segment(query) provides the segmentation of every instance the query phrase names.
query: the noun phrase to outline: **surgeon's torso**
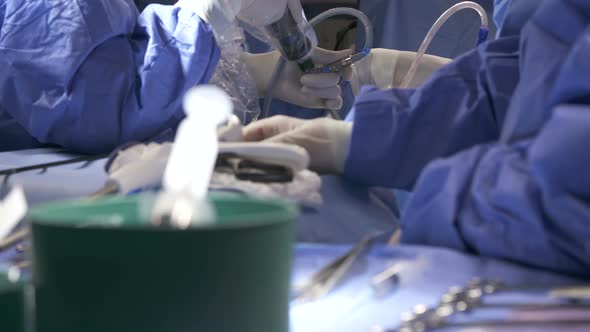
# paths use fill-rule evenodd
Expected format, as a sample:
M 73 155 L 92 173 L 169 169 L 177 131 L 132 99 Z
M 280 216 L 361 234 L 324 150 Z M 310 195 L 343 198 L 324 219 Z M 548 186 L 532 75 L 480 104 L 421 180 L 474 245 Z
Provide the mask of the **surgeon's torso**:
M 590 21 L 590 15 L 584 15 L 585 10 L 590 14 L 590 3 L 585 0 L 546 0 L 522 31 L 520 48 L 521 56 L 520 81 L 513 96 L 502 131 L 501 142 L 508 143 L 534 136 L 542 127 L 551 115 L 553 93 L 564 62 L 578 38 L 583 34 Z M 562 22 L 570 22 L 566 24 Z

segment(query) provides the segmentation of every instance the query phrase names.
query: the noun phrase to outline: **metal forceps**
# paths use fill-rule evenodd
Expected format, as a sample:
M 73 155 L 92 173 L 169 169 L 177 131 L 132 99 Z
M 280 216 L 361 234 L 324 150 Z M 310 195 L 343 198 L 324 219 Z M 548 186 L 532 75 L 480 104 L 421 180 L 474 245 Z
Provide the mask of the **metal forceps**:
M 370 247 L 373 242 L 386 233 L 380 232 L 381 233 L 370 234 L 365 236 L 352 248 L 317 272 L 303 285 L 297 288 L 292 296 L 292 300 L 299 302 L 306 302 L 316 300 L 324 296 L 331 291 L 338 282 L 342 280 L 345 275 L 349 272 L 353 265 Z

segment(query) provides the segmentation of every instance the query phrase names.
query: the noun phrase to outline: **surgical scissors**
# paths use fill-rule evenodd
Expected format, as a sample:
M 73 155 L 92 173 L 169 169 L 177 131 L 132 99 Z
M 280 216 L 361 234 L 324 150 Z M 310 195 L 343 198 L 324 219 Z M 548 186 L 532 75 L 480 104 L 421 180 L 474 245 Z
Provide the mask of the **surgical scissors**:
M 292 300 L 298 302 L 303 302 L 314 301 L 328 294 L 336 285 L 351 269 L 360 256 L 367 252 L 373 242 L 378 239 L 382 238 L 386 235 L 389 236 L 389 232 L 378 232 L 378 233 L 366 235 L 353 247 L 342 255 L 337 258 L 314 274 L 308 281 L 301 286 L 296 288 L 292 295 Z

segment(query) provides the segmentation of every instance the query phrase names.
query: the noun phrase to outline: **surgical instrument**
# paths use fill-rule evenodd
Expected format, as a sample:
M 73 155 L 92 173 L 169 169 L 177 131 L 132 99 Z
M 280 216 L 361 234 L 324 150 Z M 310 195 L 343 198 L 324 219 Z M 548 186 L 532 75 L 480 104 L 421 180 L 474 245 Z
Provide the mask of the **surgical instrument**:
M 183 106 L 186 117 L 180 124 L 166 161 L 162 181 L 162 190 L 157 193 L 148 217 L 153 225 L 171 225 L 176 228 L 186 228 L 195 223 L 211 222 L 214 218 L 214 209 L 206 198 L 211 177 L 213 173 L 219 149 L 217 129 L 220 125 L 228 121 L 233 108 L 230 96 L 220 88 L 213 85 L 202 85 L 193 88 L 186 93 L 183 100 Z M 215 112 L 205 112 L 201 110 L 215 110 Z
M 27 204 L 23 188 L 19 186 L 15 186 L 3 199 L 0 200 L 0 216 L 2 216 L 2 220 L 0 220 L 0 240 L 9 235 L 16 227 L 25 215 L 27 210 Z
M 215 170 L 218 172 L 232 174 L 239 180 L 264 183 L 276 183 L 291 182 L 294 176 L 293 171 L 289 168 L 284 166 L 265 163 L 244 158 L 234 154 L 220 154 L 217 159 Z
M 299 287 L 296 287 L 292 295 L 292 300 L 299 302 L 303 302 L 314 301 L 328 294 L 345 276 L 351 269 L 358 258 L 369 250 L 372 243 L 386 235 L 386 231 L 364 236 L 356 245 L 311 276 L 309 280 Z
M 372 278 L 370 282 L 370 286 L 373 296 L 378 298 L 382 298 L 388 295 L 398 287 L 400 282 L 400 278 L 401 266 L 397 264 L 394 264 L 389 267 L 383 271 L 379 273 Z
M 3 251 L 24 240 L 27 235 L 27 231 L 23 229 L 15 231 L 26 213 L 28 208 L 23 189 L 19 186 L 16 186 L 10 190 L 3 200 L 0 200 L 0 215 L 2 218 L 0 221 L 0 252 Z
M 220 142 L 217 157 L 216 166 L 228 173 L 233 173 L 238 179 L 259 182 L 288 182 L 293 179 L 293 175 L 307 168 L 309 164 L 309 156 L 303 148 L 293 145 L 277 143 L 253 142 Z M 90 196 L 94 198 L 106 195 L 119 193 L 126 194 L 138 191 L 160 188 L 165 167 L 172 147 L 172 143 L 166 143 L 160 144 L 153 143 L 146 145 L 141 144 L 126 147 L 113 153 L 105 165 L 105 169 L 109 177 L 104 186 Z M 236 137 L 230 131 L 223 130 L 225 137 Z M 229 159 L 240 160 L 237 164 L 229 164 Z
M 125 194 L 140 190 L 145 190 L 160 187 L 163 174 L 172 147 L 172 143 L 150 143 L 148 144 L 142 143 L 124 145 L 111 153 L 105 165 L 105 170 L 109 178 L 99 190 L 90 195 L 91 198 L 97 198 L 102 196 L 120 193 Z M 224 124 L 217 128 L 217 134 L 219 142 L 233 142 L 242 140 L 242 127 L 239 120 L 235 115 L 231 115 Z
M 49 168 L 66 165 L 84 162 L 85 164 L 79 168 L 84 168 L 90 163 L 94 161 L 106 158 L 110 155 L 106 154 L 101 154 L 99 155 L 85 156 L 52 162 L 39 164 L 20 167 L 2 170 L 0 170 L 0 176 L 4 175 L 8 176 L 19 173 L 36 170 L 41 170 L 42 173 L 46 171 Z
M 27 229 L 20 229 L 2 239 L 0 239 L 0 252 L 5 250 L 9 248 L 26 239 L 28 235 L 29 234 Z
M 238 179 L 271 182 L 281 182 L 290 181 L 295 174 L 307 168 L 309 164 L 309 156 L 305 149 L 294 145 L 287 144 L 260 142 L 242 142 L 242 126 L 238 118 L 234 115 L 230 115 L 226 121 L 217 127 L 218 149 L 217 166 L 225 165 L 230 166 L 225 159 L 229 156 L 234 156 L 233 160 L 240 158 L 244 160 L 237 165 L 231 165 L 232 171 Z M 105 170 L 108 175 L 108 179 L 102 187 L 90 196 L 94 198 L 117 193 L 128 194 L 134 192 L 160 188 L 165 167 L 172 148 L 172 142 L 126 145 L 114 151 L 110 156 L 105 165 Z M 225 170 L 229 170 L 226 166 Z
M 360 52 L 331 64 L 317 68 L 314 65 L 307 68 L 302 68 L 305 73 L 321 73 L 336 72 L 341 70 L 353 63 L 359 61 L 368 55 L 373 45 L 373 27 L 368 17 L 363 13 L 357 10 L 350 8 L 334 8 L 322 13 L 309 21 L 308 29 L 331 17 L 341 15 L 348 15 L 356 17 L 362 23 L 365 28 L 365 44 Z M 269 116 L 270 108 L 273 98 L 274 90 L 287 61 L 284 57 L 281 57 L 278 62 L 273 73 L 268 85 L 266 96 L 264 100 L 262 113 L 265 118 Z M 332 116 L 338 120 L 339 116 L 336 112 L 331 112 Z
M 405 313 L 402 317 L 402 324 L 396 329 L 386 329 L 378 327 L 374 331 L 393 332 L 421 332 L 440 328 L 455 327 L 513 326 L 544 324 L 566 324 L 573 320 L 567 320 L 513 319 L 501 321 L 490 321 L 458 322 L 448 321 L 452 316 L 459 313 L 469 312 L 475 309 L 495 309 L 502 308 L 515 310 L 540 311 L 561 308 L 590 310 L 590 303 L 580 302 L 582 300 L 588 300 L 588 292 L 590 292 L 590 286 L 572 286 L 549 288 L 541 286 L 509 286 L 501 282 L 474 279 L 464 287 L 452 287 L 442 296 L 438 305 L 430 308 L 423 305 L 416 305 L 411 312 Z M 510 291 L 529 292 L 546 292 L 550 294 L 560 294 L 564 296 L 557 298 L 567 303 L 503 303 L 485 304 L 483 300 L 485 296 L 503 292 L 512 292 Z M 590 324 L 590 319 L 586 318 L 574 321 L 578 324 Z
M 303 302 L 314 301 L 327 294 L 344 276 L 350 269 L 368 243 L 368 237 L 364 237 L 358 244 L 348 251 L 314 274 L 304 285 L 297 287 L 292 297 L 292 299 L 298 302 Z
M 475 331 L 480 331 L 485 328 L 494 328 L 494 331 L 499 328 L 512 328 L 537 327 L 542 331 L 541 327 L 546 327 L 551 326 L 553 331 L 558 327 L 565 328 L 565 326 L 573 327 L 576 326 L 585 326 L 586 328 L 590 327 L 590 319 L 586 318 L 573 319 L 569 318 L 563 319 L 547 319 L 547 317 L 541 317 L 538 319 L 515 319 L 511 318 L 506 320 L 485 320 L 470 322 L 461 322 L 445 323 L 436 327 L 425 327 L 425 325 L 419 325 L 412 328 L 404 327 L 397 329 L 384 328 L 380 327 L 375 327 L 371 332 L 419 332 L 432 331 L 438 329 L 445 329 L 449 328 L 454 329 L 466 329 L 468 328 L 479 329 Z
M 371 49 L 364 48 L 361 52 L 341 59 L 337 61 L 320 67 L 316 67 L 305 72 L 308 74 L 324 73 L 339 72 L 350 66 L 355 63 L 361 60 L 366 56 L 367 56 Z

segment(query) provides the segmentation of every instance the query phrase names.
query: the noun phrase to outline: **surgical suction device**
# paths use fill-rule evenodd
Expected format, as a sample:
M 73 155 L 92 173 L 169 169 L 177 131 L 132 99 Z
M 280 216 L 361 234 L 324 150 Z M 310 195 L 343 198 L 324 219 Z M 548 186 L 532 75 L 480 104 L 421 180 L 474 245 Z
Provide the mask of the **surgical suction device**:
M 366 56 L 370 50 L 373 39 L 372 26 L 367 16 L 358 10 L 351 8 L 334 8 L 322 13 L 308 22 L 304 15 L 300 0 L 243 0 L 238 16 L 240 20 L 256 28 L 270 39 L 271 44 L 280 51 L 284 61 L 296 62 L 302 71 L 308 73 L 317 73 L 336 72 Z M 359 53 L 336 62 L 325 66 L 316 66 L 311 59 L 315 43 L 315 34 L 310 28 L 332 16 L 347 15 L 357 17 L 366 28 L 366 44 Z
M 348 15 L 353 16 L 359 19 L 365 28 L 365 44 L 360 52 L 330 64 L 322 66 L 317 66 L 308 62 L 303 62 L 292 57 L 284 57 L 280 59 L 271 78 L 264 103 L 262 113 L 265 117 L 269 115 L 270 106 L 273 98 L 273 90 L 286 64 L 286 60 L 293 61 L 293 59 L 298 62 L 305 73 L 325 73 L 338 72 L 361 60 L 369 54 L 373 44 L 373 27 L 367 16 L 363 13 L 357 10 L 350 8 L 334 8 L 319 15 L 310 21 L 306 29 L 314 26 L 328 18 L 340 15 Z M 441 27 L 449 18 L 459 11 L 466 9 L 471 9 L 476 11 L 480 17 L 481 23 L 476 46 L 486 41 L 488 34 L 488 19 L 485 10 L 477 3 L 470 1 L 463 1 L 453 6 L 443 13 L 433 25 L 425 37 L 409 70 L 403 78 L 400 88 L 408 88 L 415 75 L 417 69 L 430 43 Z M 332 117 L 336 119 L 340 118 L 339 114 L 335 111 L 330 111 Z M 282 41 L 289 42 L 289 38 L 283 38 Z M 288 1 L 298 4 L 298 0 Z M 304 35 L 299 38 L 306 38 Z
M 277 63 L 269 84 L 263 106 L 262 116 L 268 116 L 275 88 L 287 61 L 296 61 L 302 71 L 309 74 L 338 72 L 361 60 L 369 54 L 373 44 L 373 27 L 368 17 L 360 11 L 352 8 L 336 8 L 325 11 L 306 23 L 299 0 L 289 0 L 287 9 L 284 16 L 278 21 L 266 26 L 264 30 L 273 39 L 273 43 L 281 52 L 282 56 Z M 311 61 L 310 57 L 314 46 L 307 36 L 307 32 L 322 21 L 332 17 L 346 15 L 356 17 L 361 22 L 365 29 L 365 44 L 360 52 L 326 65 L 318 66 Z M 335 118 L 340 118 L 336 111 L 330 113 Z M 300 20 L 298 24 L 296 17 Z

